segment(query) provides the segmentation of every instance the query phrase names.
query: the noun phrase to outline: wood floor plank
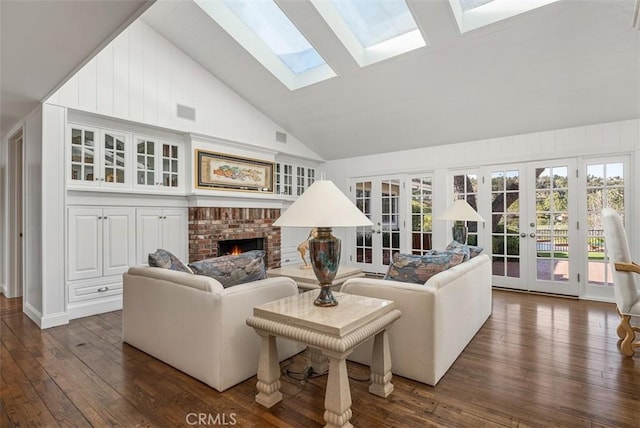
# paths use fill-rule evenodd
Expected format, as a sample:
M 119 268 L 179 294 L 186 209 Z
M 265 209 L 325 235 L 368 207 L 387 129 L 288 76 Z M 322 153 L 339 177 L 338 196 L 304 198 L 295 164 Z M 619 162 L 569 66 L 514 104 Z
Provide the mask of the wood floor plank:
M 349 362 L 347 366 L 350 377 L 354 426 L 363 428 L 392 427 L 547 427 L 552 426 L 637 428 L 640 414 L 640 351 L 634 358 L 625 358 L 619 352 L 616 331 L 618 320 L 614 305 L 545 296 L 494 290 L 493 314 L 435 388 L 398 376 L 393 376 L 394 392 L 386 399 L 369 394 L 368 385 L 369 367 Z M 196 417 L 217 418 L 218 422 L 234 420 L 240 427 L 323 427 L 325 376 L 314 377 L 304 382 L 285 376 L 281 377 L 283 400 L 268 410 L 255 402 L 256 376 L 221 393 L 156 359 L 122 342 L 121 310 L 72 321 L 69 325 L 42 331 L 17 309 L 15 301 L 3 306 L 12 308 L 13 313 L 5 312 L 0 319 L 0 348 L 2 384 L 0 388 L 0 426 L 190 426 L 187 419 Z M 309 363 L 308 352 L 303 352 L 286 363 L 289 370 L 303 372 Z

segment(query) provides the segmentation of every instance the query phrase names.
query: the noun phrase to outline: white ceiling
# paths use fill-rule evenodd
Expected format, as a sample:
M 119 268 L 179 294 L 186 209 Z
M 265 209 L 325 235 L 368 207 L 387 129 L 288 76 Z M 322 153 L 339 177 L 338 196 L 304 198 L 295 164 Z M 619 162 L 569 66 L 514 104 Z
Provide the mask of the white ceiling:
M 268 116 L 326 159 L 332 159 L 583 125 L 640 117 L 640 31 L 631 27 L 633 0 L 564 0 L 461 35 L 447 0 L 407 0 L 429 46 L 364 68 L 359 67 L 309 1 L 277 0 L 281 7 L 337 73 L 337 77 L 291 92 L 274 77 L 198 7 L 190 1 L 159 1 L 143 15 L 142 19 Z
M 398 150 L 640 117 L 640 31 L 631 27 L 633 0 L 566 0 L 460 35 L 447 0 L 407 0 L 430 46 L 361 69 L 308 1 L 280 0 L 279 4 L 338 74 L 336 78 L 294 91 L 289 91 L 191 1 L 160 0 L 145 12 L 144 20 L 216 76 L 324 158 L 333 159 Z M 1 27 L 1 136 L 118 33 L 126 23 L 144 11 L 153 0 L 97 1 L 0 1 Z
M 103 0 L 83 1 L 50 1 L 32 0 L 26 1 L 0 0 L 0 50 L 1 54 L 0 79 L 1 83 L 0 102 L 0 136 L 4 135 L 25 116 L 93 56 L 131 22 L 139 16 L 155 0 L 138 0 L 116 1 Z

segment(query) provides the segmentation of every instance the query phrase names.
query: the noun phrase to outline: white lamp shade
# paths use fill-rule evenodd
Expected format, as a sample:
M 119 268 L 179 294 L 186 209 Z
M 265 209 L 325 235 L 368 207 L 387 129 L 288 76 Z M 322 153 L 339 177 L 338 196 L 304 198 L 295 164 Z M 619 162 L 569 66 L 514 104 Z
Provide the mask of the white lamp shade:
M 328 180 L 315 181 L 272 225 L 279 227 L 342 227 L 369 226 L 373 224 L 334 183 Z
M 477 212 L 474 208 L 469 205 L 466 201 L 462 199 L 458 199 L 441 214 L 437 219 L 442 220 L 467 221 L 476 221 L 483 222 L 485 221 Z

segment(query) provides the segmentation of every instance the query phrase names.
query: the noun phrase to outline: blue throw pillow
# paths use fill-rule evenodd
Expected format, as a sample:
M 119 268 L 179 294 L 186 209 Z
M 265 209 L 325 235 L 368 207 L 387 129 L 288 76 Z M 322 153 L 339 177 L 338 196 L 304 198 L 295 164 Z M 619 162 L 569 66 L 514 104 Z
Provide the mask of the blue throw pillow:
M 149 253 L 148 258 L 148 265 L 152 267 L 159 267 L 182 272 L 193 273 L 189 267 L 185 266 L 177 257 L 170 252 L 166 250 L 162 249 L 158 249 L 153 253 Z
M 265 251 L 261 250 L 254 250 L 236 255 L 227 255 L 200 261 L 188 264 L 195 274 L 208 276 L 219 281 L 225 288 L 244 283 L 251 282 L 267 278 L 264 260 Z
M 453 250 L 458 248 L 462 248 L 468 255 L 467 259 L 475 257 L 481 253 L 482 253 L 483 249 L 482 247 L 465 244 L 462 244 L 456 241 L 452 241 L 446 248 L 445 251 Z
M 460 249 L 450 251 L 440 252 L 432 250 L 423 255 L 417 255 L 397 253 L 393 254 L 393 260 L 388 269 L 384 279 L 411 283 L 422 284 L 426 282 L 432 276 L 447 269 L 463 262 L 466 254 Z

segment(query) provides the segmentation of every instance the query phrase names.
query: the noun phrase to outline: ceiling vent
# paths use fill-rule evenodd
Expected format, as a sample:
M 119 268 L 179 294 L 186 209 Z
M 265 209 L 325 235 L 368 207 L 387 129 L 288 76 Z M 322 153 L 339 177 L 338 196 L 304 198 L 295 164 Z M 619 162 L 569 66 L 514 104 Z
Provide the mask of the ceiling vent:
M 177 117 L 194 121 L 196 120 L 196 112 L 194 108 L 186 106 L 179 104 L 177 104 Z
M 283 132 L 277 131 L 276 130 L 275 137 L 276 141 L 282 143 L 286 143 L 287 141 L 287 134 Z

